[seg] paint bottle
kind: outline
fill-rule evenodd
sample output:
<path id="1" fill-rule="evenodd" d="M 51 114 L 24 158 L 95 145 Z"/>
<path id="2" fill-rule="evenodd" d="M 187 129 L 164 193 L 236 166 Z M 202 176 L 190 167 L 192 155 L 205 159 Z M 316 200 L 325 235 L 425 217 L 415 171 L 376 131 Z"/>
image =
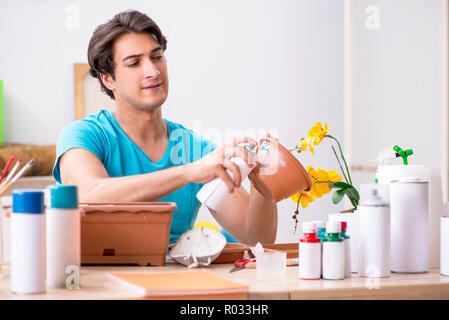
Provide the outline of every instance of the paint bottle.
<path id="1" fill-rule="evenodd" d="M 317 237 L 319 237 L 322 242 L 326 234 L 326 221 L 321 220 L 317 220 L 312 222 L 316 225 L 317 233 Z"/>
<path id="2" fill-rule="evenodd" d="M 344 241 L 345 261 L 345 275 L 344 273 L 345 278 L 350 278 L 351 276 L 351 246 L 350 237 L 347 233 L 347 222 L 345 221 L 340 221 L 341 225 L 341 231 L 340 235 L 343 239 Z"/>
<path id="3" fill-rule="evenodd" d="M 46 291 L 46 283 L 45 279 L 46 275 L 45 242 L 45 228 L 44 193 L 39 190 L 14 190 L 12 194 L 13 201 L 12 205 L 11 226 L 11 291 L 14 293 L 23 294 L 42 293 Z"/>
<path id="4" fill-rule="evenodd" d="M 321 220 L 312 221 L 315 223 L 317 230 L 317 237 L 321 238 L 320 239 L 321 245 L 320 244 L 321 250 L 321 255 L 320 272 L 321 278 L 322 276 L 322 261 L 323 245 L 323 241 L 326 234 L 326 221 Z"/>
<path id="5" fill-rule="evenodd" d="M 326 236 L 323 243 L 323 279 L 334 280 L 340 280 L 344 279 L 345 271 L 345 256 L 344 239 L 340 237 L 341 229 L 341 223 L 334 221 L 329 221 L 326 225 Z"/>
<path id="6" fill-rule="evenodd" d="M 390 228 L 391 220 L 389 203 L 380 196 L 379 184 L 369 184 L 365 185 L 361 185 L 361 203 L 359 207 L 360 215 L 360 231 L 361 235 L 360 252 L 360 276 L 365 277 L 389 277 L 391 268 L 390 263 Z"/>
<path id="7" fill-rule="evenodd" d="M 46 238 L 47 250 L 47 287 L 52 288 L 66 288 L 67 271 L 68 267 L 73 268 L 73 266 L 80 268 L 81 257 L 80 222 L 80 211 L 78 207 L 78 200 L 77 187 L 73 185 L 54 185 L 47 188 L 50 190 L 50 206 L 46 211 L 47 219 L 47 234 Z"/>
<path id="8" fill-rule="evenodd" d="M 299 279 L 309 280 L 320 279 L 321 277 L 321 243 L 320 239 L 316 235 L 316 225 L 312 222 L 303 222 L 303 237 L 300 238 L 299 247 Z"/>

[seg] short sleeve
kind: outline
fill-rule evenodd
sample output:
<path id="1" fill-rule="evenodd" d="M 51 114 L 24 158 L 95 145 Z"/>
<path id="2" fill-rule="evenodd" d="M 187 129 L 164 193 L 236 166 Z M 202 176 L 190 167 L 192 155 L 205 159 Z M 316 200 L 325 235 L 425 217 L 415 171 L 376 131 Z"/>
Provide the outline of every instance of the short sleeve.
<path id="1" fill-rule="evenodd" d="M 104 162 L 106 145 L 101 129 L 94 123 L 83 119 L 83 120 L 76 121 L 64 128 L 58 138 L 56 148 L 56 159 L 53 171 L 53 176 L 58 183 L 61 183 L 59 163 L 61 156 L 70 149 L 77 148 L 81 148 L 89 151 L 95 154 L 101 162 Z"/>

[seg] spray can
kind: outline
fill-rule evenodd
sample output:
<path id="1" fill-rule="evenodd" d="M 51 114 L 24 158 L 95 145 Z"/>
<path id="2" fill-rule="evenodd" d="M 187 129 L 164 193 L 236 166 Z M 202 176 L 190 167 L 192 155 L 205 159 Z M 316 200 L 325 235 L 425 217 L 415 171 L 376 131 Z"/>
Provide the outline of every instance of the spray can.
<path id="1" fill-rule="evenodd" d="M 345 271 L 345 263 L 344 240 L 340 237 L 341 229 L 341 223 L 334 221 L 329 221 L 326 225 L 326 236 L 323 243 L 323 279 L 334 280 L 340 280 L 344 279 Z"/>
<path id="2" fill-rule="evenodd" d="M 321 279 L 321 243 L 320 239 L 316 235 L 316 225 L 312 222 L 303 222 L 303 237 L 300 238 L 299 247 L 299 278 L 306 280 Z"/>
<path id="3" fill-rule="evenodd" d="M 14 190 L 12 195 L 13 199 L 11 223 L 11 291 L 15 293 L 22 294 L 42 293 L 46 291 L 46 283 L 45 279 L 46 275 L 45 242 L 45 226 L 44 193 L 39 190 Z"/>
<path id="4" fill-rule="evenodd" d="M 81 252 L 80 247 L 81 243 L 80 232 L 80 212 L 78 205 L 77 187 L 73 185 L 55 185 L 48 187 L 51 194 L 50 208 L 47 209 L 47 242 L 47 286 L 50 288 L 62 288 L 66 287 L 67 269 L 70 266 L 80 267 L 81 259 Z"/>
<path id="5" fill-rule="evenodd" d="M 392 181 L 390 184 L 391 228 L 391 271 L 402 273 L 420 273 L 428 271 L 429 259 L 429 183 L 418 179 L 408 178 L 403 180 Z"/>
<path id="6" fill-rule="evenodd" d="M 391 219 L 390 212 L 390 205 L 381 197 L 378 188 L 382 185 L 374 184 L 369 185 L 362 185 L 362 202 L 359 207 L 360 213 L 361 249 L 360 256 L 360 276 L 365 277 L 389 277 L 391 268 L 390 263 L 390 223 Z M 363 193 L 364 189 L 369 189 L 365 197 Z"/>

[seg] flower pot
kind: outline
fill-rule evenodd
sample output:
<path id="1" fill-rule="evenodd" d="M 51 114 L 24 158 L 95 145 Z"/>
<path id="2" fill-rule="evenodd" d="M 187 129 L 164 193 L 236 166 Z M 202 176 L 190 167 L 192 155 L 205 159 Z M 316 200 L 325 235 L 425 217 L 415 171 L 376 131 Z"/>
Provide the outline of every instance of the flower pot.
<path id="1" fill-rule="evenodd" d="M 250 174 L 249 176 L 255 188 L 263 195 L 272 199 L 277 202 L 293 195 L 301 191 L 306 191 L 310 190 L 312 183 L 310 178 L 306 171 L 299 161 L 284 147 L 275 139 L 271 137 L 261 138 L 259 149 L 256 156 L 257 165 Z"/>

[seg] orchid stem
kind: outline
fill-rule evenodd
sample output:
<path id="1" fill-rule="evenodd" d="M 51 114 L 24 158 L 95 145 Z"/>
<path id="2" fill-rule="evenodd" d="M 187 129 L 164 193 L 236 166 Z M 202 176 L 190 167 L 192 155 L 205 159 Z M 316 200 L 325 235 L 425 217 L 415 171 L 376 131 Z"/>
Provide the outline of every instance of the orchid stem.
<path id="1" fill-rule="evenodd" d="M 349 183 L 348 179 L 344 171 L 340 161 L 336 152 L 334 146 L 331 146 L 335 156 L 339 165 L 341 170 L 346 182 Z"/>
<path id="2" fill-rule="evenodd" d="M 337 139 L 334 137 L 330 135 L 326 135 L 324 136 L 332 139 L 336 141 L 338 145 L 340 151 L 341 157 L 344 162 L 348 176 L 349 180 L 349 184 L 353 185 L 352 184 L 352 181 L 347 164 L 347 163 L 344 157 L 341 146 Z"/>

